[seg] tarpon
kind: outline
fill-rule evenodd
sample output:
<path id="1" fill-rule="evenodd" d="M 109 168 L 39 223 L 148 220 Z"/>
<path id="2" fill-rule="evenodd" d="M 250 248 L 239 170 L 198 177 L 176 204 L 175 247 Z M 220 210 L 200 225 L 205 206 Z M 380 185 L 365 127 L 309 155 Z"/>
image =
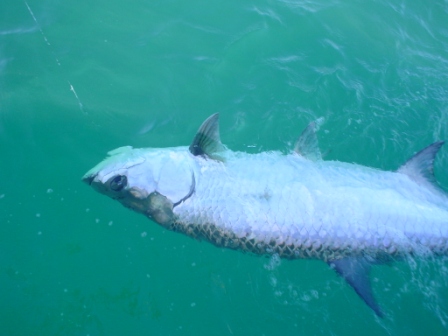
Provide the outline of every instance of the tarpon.
<path id="1" fill-rule="evenodd" d="M 111 151 L 106 159 L 84 175 L 83 180 L 99 192 L 119 201 L 125 206 L 143 214 L 166 229 L 183 233 L 194 238 L 208 241 L 219 247 L 235 249 L 262 255 L 277 255 L 283 258 L 294 259 L 308 258 L 321 259 L 335 269 L 378 316 L 384 315 L 373 296 L 368 273 L 373 264 L 387 262 L 410 255 L 448 255 L 448 197 L 438 186 L 433 173 L 433 161 L 443 142 L 435 142 L 413 156 L 395 172 L 385 171 L 337 161 L 324 161 L 318 148 L 315 122 L 310 123 L 298 139 L 292 152 L 286 155 L 279 152 L 265 152 L 254 154 L 232 151 L 222 145 L 219 134 L 218 114 L 213 114 L 202 124 L 189 147 L 134 149 L 128 146 Z"/>

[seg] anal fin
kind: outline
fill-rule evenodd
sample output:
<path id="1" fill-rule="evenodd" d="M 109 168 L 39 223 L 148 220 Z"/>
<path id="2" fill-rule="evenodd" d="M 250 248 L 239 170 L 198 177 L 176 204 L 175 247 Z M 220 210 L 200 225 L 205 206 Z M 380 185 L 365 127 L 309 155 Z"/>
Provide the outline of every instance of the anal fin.
<path id="1" fill-rule="evenodd" d="M 434 163 L 435 157 L 438 152 L 444 143 L 443 141 L 438 141 L 428 146 L 413 156 L 403 165 L 396 171 L 406 175 L 418 184 L 438 189 L 439 188 L 434 175 Z"/>
<path id="2" fill-rule="evenodd" d="M 335 269 L 338 274 L 343 277 L 362 299 L 380 318 L 384 316 L 373 295 L 369 275 L 371 267 L 371 262 L 364 257 L 360 256 L 361 257 L 347 257 L 340 259 L 329 261 L 328 264 Z"/>

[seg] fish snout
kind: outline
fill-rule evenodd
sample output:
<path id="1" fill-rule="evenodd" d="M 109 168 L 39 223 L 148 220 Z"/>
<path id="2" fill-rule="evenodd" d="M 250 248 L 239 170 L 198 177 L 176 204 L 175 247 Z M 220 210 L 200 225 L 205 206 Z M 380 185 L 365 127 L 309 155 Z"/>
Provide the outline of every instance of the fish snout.
<path id="1" fill-rule="evenodd" d="M 89 174 L 87 175 L 86 175 L 82 177 L 82 181 L 89 185 L 92 185 L 92 183 L 97 175 L 98 174 Z"/>

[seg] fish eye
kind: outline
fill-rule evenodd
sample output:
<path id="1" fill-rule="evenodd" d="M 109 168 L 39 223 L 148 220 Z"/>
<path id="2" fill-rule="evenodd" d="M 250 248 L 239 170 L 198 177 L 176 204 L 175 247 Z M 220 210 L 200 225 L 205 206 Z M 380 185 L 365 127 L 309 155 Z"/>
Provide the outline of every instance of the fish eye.
<path id="1" fill-rule="evenodd" d="M 127 177 L 124 175 L 117 175 L 111 180 L 110 184 L 110 188 L 114 191 L 121 191 L 127 184 Z"/>

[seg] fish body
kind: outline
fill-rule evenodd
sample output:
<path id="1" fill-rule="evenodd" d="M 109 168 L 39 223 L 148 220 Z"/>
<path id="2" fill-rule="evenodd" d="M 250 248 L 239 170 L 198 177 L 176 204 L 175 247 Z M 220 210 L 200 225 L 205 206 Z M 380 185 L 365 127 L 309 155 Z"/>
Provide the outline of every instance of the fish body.
<path id="1" fill-rule="evenodd" d="M 215 161 L 194 157 L 191 164 L 194 168 L 195 182 L 195 191 L 192 196 L 174 208 L 176 223 L 173 228 L 201 239 L 206 239 L 219 246 L 224 246 L 262 254 L 276 253 L 285 258 L 318 258 L 326 261 L 349 256 L 367 254 L 377 257 L 383 257 L 428 251 L 446 253 L 448 246 L 448 211 L 445 195 L 433 192 L 417 184 L 406 175 L 395 172 L 386 172 L 357 165 L 331 161 L 312 162 L 296 154 L 284 155 L 275 152 L 254 154 L 228 152 L 224 157 L 225 162 Z"/>
<path id="2" fill-rule="evenodd" d="M 314 131 L 316 127 L 312 122 L 298 139 L 294 151 L 286 155 L 276 151 L 251 154 L 229 151 L 220 143 L 217 114 L 204 121 L 190 147 L 135 149 L 124 147 L 111 152 L 109 157 L 85 175 L 84 180 L 100 192 L 120 201 L 123 205 L 143 214 L 164 227 L 220 246 L 258 254 L 275 254 L 287 259 L 306 258 L 320 259 L 331 265 L 355 290 L 377 315 L 383 315 L 372 294 L 368 274 L 372 264 L 411 254 L 424 254 L 431 253 L 443 255 L 448 253 L 448 198 L 435 183 L 433 172 L 433 159 L 443 143 L 434 143 L 415 155 L 396 172 L 383 171 L 354 164 L 321 160 Z"/>

